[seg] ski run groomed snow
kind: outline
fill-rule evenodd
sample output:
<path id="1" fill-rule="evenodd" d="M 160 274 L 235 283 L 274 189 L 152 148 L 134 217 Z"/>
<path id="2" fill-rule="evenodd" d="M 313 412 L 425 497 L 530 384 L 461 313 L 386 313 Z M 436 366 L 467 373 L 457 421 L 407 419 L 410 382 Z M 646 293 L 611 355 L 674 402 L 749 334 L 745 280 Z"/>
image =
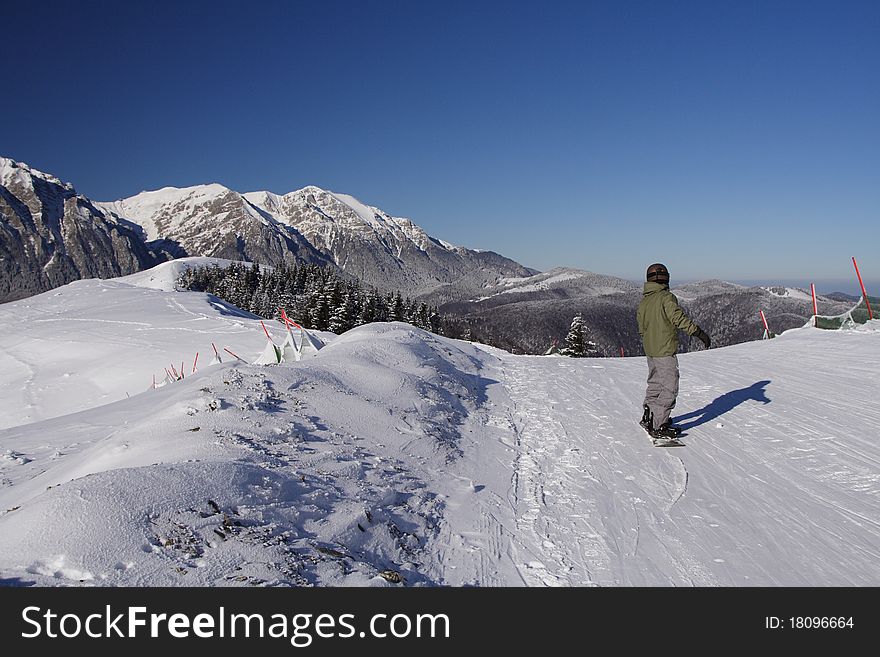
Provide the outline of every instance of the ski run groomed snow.
<path id="1" fill-rule="evenodd" d="M 880 586 L 880 388 L 880 321 L 853 331 L 792 330 L 772 340 L 681 355 L 681 393 L 674 415 L 685 429 L 685 448 L 656 449 L 638 424 L 646 374 L 645 358 L 582 359 L 512 355 L 501 350 L 436 336 L 401 323 L 365 325 L 338 337 L 321 333 L 328 346 L 304 361 L 273 366 L 251 365 L 267 344 L 259 320 L 206 294 L 173 291 L 174 267 L 170 264 L 126 279 L 81 281 L 0 308 L 0 582 L 5 584 L 154 586 L 276 585 L 679 586 Z M 184 362 L 185 379 L 153 389 L 151 379 Z M 279 345 L 285 335 L 279 323 L 265 322 Z M 213 341 L 224 362 L 210 366 Z M 248 362 L 241 362 L 222 351 L 225 346 Z"/>

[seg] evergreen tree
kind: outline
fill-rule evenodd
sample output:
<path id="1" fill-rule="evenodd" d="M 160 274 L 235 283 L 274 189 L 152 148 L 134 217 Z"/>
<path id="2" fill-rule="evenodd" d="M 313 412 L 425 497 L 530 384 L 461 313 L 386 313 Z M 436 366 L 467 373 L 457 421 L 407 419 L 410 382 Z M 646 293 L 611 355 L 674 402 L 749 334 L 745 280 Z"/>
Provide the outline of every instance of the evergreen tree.
<path id="1" fill-rule="evenodd" d="M 376 321 L 377 313 L 377 307 L 375 291 L 374 291 L 363 300 L 360 311 L 357 318 L 357 325 L 362 325 Z"/>
<path id="2" fill-rule="evenodd" d="M 322 290 L 315 289 L 308 295 L 308 318 L 306 328 L 321 330 L 328 330 L 331 309 L 330 304 L 331 296 Z"/>
<path id="3" fill-rule="evenodd" d="M 353 327 L 357 314 L 353 295 L 349 293 L 333 311 L 329 323 L 329 330 L 340 335 Z"/>
<path id="4" fill-rule="evenodd" d="M 394 295 L 388 295 L 391 297 L 389 305 L 388 321 L 407 321 L 403 300 L 399 291 Z"/>
<path id="5" fill-rule="evenodd" d="M 442 320 L 438 310 L 435 306 L 429 310 L 429 315 L 428 319 L 429 325 L 429 330 L 434 333 L 442 335 Z"/>
<path id="6" fill-rule="evenodd" d="M 581 314 L 577 314 L 572 321 L 569 332 L 565 340 L 565 346 L 560 351 L 561 354 L 573 357 L 597 357 L 599 353 L 597 345 L 589 337 L 588 332 Z"/>
<path id="7" fill-rule="evenodd" d="M 380 322 L 389 321 L 389 307 L 385 298 L 378 292 L 380 291 L 374 289 L 371 295 L 371 299 L 374 305 L 375 311 L 375 316 L 373 321 Z"/>

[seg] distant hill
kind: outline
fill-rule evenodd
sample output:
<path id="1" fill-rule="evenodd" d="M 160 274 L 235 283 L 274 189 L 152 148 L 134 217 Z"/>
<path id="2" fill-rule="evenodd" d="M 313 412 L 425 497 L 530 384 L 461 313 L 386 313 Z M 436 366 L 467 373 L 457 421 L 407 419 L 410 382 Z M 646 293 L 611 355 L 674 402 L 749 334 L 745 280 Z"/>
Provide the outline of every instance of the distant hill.
<path id="1" fill-rule="evenodd" d="M 489 343 L 519 353 L 543 353 L 555 341 L 561 344 L 575 314 L 581 314 L 595 341 L 605 356 L 617 356 L 622 347 L 626 355 L 643 354 L 634 313 L 642 297 L 642 285 L 627 280 L 574 269 L 555 269 L 532 277 L 500 281 L 499 285 L 489 288 L 479 298 L 442 305 L 440 310 L 461 319 L 456 325 L 460 335 L 467 331 L 472 339 Z M 798 288 L 778 287 L 747 287 L 717 279 L 683 285 L 672 290 L 690 316 L 711 335 L 714 346 L 725 346 L 760 339 L 764 333 L 759 311 L 764 311 L 772 331 L 776 333 L 806 324 L 812 315 L 812 300 L 809 292 Z M 849 309 L 852 303 L 818 296 L 819 314 L 838 314 Z M 680 341 L 682 351 L 702 348 L 698 342 L 682 334 Z"/>
<path id="2" fill-rule="evenodd" d="M 835 292 L 824 295 L 824 296 L 835 301 L 855 303 L 859 301 L 860 297 L 856 295 L 852 295 L 840 292 Z"/>

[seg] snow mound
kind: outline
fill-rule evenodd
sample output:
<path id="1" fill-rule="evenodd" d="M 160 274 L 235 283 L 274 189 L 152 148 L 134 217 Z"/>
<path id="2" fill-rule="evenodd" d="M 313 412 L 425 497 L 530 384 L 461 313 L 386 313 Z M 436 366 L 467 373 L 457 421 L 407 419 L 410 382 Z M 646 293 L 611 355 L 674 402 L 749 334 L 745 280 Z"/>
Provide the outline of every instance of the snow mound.
<path id="1" fill-rule="evenodd" d="M 67 414 L 136 395 L 165 377 L 165 368 L 182 368 L 190 374 L 198 352 L 198 367 L 205 367 L 213 356 L 212 341 L 222 353 L 225 346 L 245 358 L 260 353 L 266 340 L 258 318 L 212 296 L 193 292 L 166 292 L 176 268 L 188 265 L 172 262 L 122 279 L 78 281 L 30 298 L 0 305 L 0 386 L 4 391 L 0 412 L 0 429 Z"/>
<path id="2" fill-rule="evenodd" d="M 217 266 L 223 268 L 227 267 L 234 261 L 226 259 L 207 257 L 186 257 L 165 262 L 147 270 L 109 280 L 116 281 L 139 287 L 167 291 L 177 291 L 176 281 L 186 270 L 204 267 Z M 250 267 L 250 262 L 244 264 Z"/>
<path id="3" fill-rule="evenodd" d="M 0 571 L 26 583 L 75 585 L 304 585 L 313 584 L 390 585 L 382 573 L 399 573 L 408 584 L 443 583 L 442 574 L 431 556 L 444 504 L 425 476 L 460 457 L 460 431 L 482 402 L 478 352 L 403 324 L 363 326 L 296 366 L 269 368 L 238 364 L 217 366 L 166 387 L 80 413 L 0 432 L 0 446 L 13 440 L 30 458 L 0 490 Z M 76 523 L 58 523 L 57 518 L 78 518 Z"/>
<path id="4" fill-rule="evenodd" d="M 845 326 L 844 330 L 860 333 L 871 333 L 880 332 L 880 319 L 873 319 L 862 324 L 852 323 Z"/>

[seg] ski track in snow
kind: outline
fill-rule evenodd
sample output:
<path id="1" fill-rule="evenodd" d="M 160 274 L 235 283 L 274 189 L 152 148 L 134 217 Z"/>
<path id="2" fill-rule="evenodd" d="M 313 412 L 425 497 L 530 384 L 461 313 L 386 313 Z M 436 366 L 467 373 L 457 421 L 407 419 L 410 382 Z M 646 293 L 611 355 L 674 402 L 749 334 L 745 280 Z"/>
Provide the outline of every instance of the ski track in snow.
<path id="1" fill-rule="evenodd" d="M 716 583 L 709 573 L 700 567 L 673 534 L 661 526 L 685 489 L 688 474 L 679 458 L 657 453 L 641 429 L 622 435 L 620 417 L 633 414 L 633 391 L 622 391 L 605 366 L 591 364 L 587 361 L 520 356 L 509 358 L 504 380 L 516 402 L 514 414 L 520 452 L 515 466 L 517 527 L 520 534 L 520 572 L 530 585 L 597 586 L 649 583 L 681 583 L 707 585 Z M 639 582 L 631 575 L 645 559 L 663 559 L 671 572 L 661 581 Z M 654 468 L 634 471 L 631 464 L 647 460 Z"/>
<path id="2" fill-rule="evenodd" d="M 769 404 L 746 396 L 731 408 L 688 429 L 685 448 L 654 448 L 638 424 L 646 370 L 643 359 L 591 361 L 523 356 L 505 357 L 504 381 L 511 393 L 519 452 L 514 466 L 518 567 L 529 585 L 875 585 L 880 578 L 880 525 L 875 507 L 880 491 L 880 464 L 873 441 L 880 418 L 876 404 L 878 358 L 865 363 L 864 354 L 840 343 L 859 336 L 827 336 L 829 354 L 800 353 L 783 340 L 761 345 L 748 345 L 712 352 L 711 360 L 700 354 L 682 357 L 682 385 L 675 416 L 710 407 L 714 399 L 764 380 Z M 804 378 L 804 358 L 814 361 L 817 372 L 829 362 L 862 381 L 845 395 L 816 395 L 817 378 Z M 835 556 L 819 566 L 817 553 Z"/>

